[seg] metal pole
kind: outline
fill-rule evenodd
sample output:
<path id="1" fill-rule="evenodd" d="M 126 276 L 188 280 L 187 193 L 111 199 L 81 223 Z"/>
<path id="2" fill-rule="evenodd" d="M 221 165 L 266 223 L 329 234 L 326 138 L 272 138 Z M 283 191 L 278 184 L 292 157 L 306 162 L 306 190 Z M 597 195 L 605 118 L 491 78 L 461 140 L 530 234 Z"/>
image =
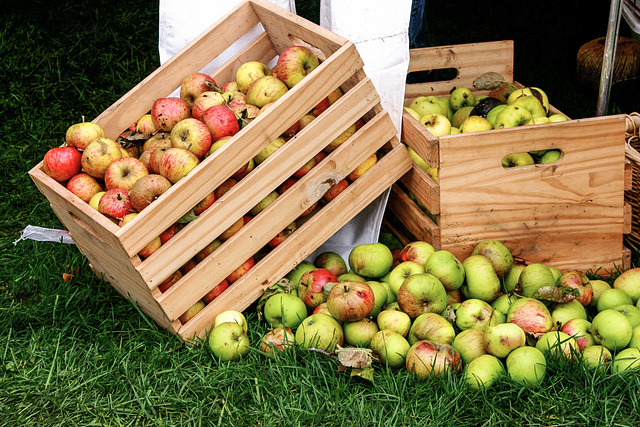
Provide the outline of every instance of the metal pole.
<path id="1" fill-rule="evenodd" d="M 597 111 L 597 116 L 601 116 L 606 115 L 608 104 L 611 85 L 612 71 L 615 61 L 615 55 L 618 36 L 620 16 L 621 16 L 621 0 L 612 0 L 611 4 L 608 27 L 605 42 L 603 64 L 602 64 Z"/>

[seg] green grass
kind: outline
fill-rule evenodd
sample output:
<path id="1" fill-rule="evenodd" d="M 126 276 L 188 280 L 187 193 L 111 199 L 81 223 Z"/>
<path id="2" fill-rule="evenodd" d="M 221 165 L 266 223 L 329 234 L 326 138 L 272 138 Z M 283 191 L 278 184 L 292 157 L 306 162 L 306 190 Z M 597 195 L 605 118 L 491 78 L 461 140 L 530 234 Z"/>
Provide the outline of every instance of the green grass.
<path id="1" fill-rule="evenodd" d="M 544 384 L 538 389 L 525 389 L 504 380 L 487 392 L 471 392 L 458 375 L 427 381 L 415 379 L 403 370 L 393 371 L 377 366 L 373 384 L 340 371 L 337 362 L 325 356 L 298 349 L 268 358 L 255 350 L 239 363 L 219 363 L 205 345 L 188 345 L 160 328 L 108 285 L 97 279 L 75 246 L 27 241 L 13 244 L 26 224 L 63 228 L 27 174 L 49 148 L 61 144 L 67 127 L 84 116 L 91 120 L 157 67 L 157 10 L 147 2 L 137 0 L 121 4 L 102 0 L 87 5 L 29 0 L 4 6 L 0 29 L 1 85 L 0 216 L 0 426 L 143 425 L 303 426 L 452 425 L 459 426 L 500 425 L 637 425 L 640 418 L 639 376 L 602 375 L 586 371 L 581 364 L 551 359 Z M 512 36 L 509 29 L 494 35 L 477 29 L 451 31 L 448 22 L 456 21 L 446 5 L 432 11 L 433 40 L 440 44 L 488 40 Z M 543 87 L 549 67 L 529 68 L 525 63 L 530 45 L 516 43 L 516 70 L 529 70 L 532 76 L 516 71 L 517 79 Z M 582 116 L 562 89 L 550 93 L 553 102 L 574 116 Z M 255 348 L 266 328 L 249 309 L 250 339 Z M 557 79 L 558 86 L 574 87 L 569 74 Z M 541 42 L 536 53 L 561 51 Z M 77 268 L 79 273 L 66 283 L 61 276 Z M 569 47 L 557 63 L 573 55 Z M 526 28 L 516 35 L 536 35 Z M 313 6 L 300 11 L 314 16 Z M 508 10 L 496 16 L 505 22 Z"/>

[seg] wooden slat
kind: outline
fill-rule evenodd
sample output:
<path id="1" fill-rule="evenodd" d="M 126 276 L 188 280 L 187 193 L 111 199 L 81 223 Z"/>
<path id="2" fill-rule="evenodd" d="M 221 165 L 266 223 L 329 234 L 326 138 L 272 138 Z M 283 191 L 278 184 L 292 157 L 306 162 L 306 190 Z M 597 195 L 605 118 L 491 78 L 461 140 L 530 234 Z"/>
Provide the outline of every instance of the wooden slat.
<path id="1" fill-rule="evenodd" d="M 410 192 L 422 203 L 427 210 L 433 214 L 440 214 L 440 187 L 427 173 L 414 163 L 412 169 L 400 179 L 405 188 Z"/>
<path id="2" fill-rule="evenodd" d="M 392 187 L 389 199 L 388 206 L 389 211 L 403 224 L 416 239 L 428 242 L 433 245 L 436 249 L 440 249 L 440 229 L 408 196 L 397 184 Z"/>
<path id="3" fill-rule="evenodd" d="M 438 138 L 433 136 L 426 128 L 407 112 L 403 110 L 401 137 L 402 141 L 412 148 L 430 167 L 438 168 L 440 163 L 439 148 L 439 142 Z"/>

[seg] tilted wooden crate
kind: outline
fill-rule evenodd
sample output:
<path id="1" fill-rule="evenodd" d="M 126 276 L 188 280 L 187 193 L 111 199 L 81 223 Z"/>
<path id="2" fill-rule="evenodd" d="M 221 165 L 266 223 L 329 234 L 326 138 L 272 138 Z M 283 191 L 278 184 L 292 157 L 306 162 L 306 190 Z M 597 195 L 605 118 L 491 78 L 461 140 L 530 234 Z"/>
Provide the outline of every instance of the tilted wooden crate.
<path id="1" fill-rule="evenodd" d="M 430 165 L 439 169 L 437 183 L 416 164 L 392 189 L 385 224 L 407 239 L 425 240 L 462 258 L 470 255 L 475 245 L 485 239 L 496 239 L 506 244 L 514 255 L 530 262 L 546 263 L 562 269 L 599 270 L 603 273 L 616 267 L 629 267 L 629 251 L 623 247 L 623 234 L 630 231 L 630 207 L 624 203 L 624 192 L 631 184 L 629 164 L 625 160 L 625 118 L 621 115 L 591 118 L 497 130 L 435 137 L 410 115 L 405 112 L 401 139 Z M 507 81 L 513 82 L 513 41 L 498 41 L 412 50 L 409 71 L 456 68 L 459 75 L 453 80 L 406 85 L 405 106 L 419 95 L 446 96 L 454 86 L 473 88 L 473 80 L 485 72 L 494 71 L 503 75 Z M 501 160 L 506 154 L 560 148 L 564 156 L 556 163 L 503 169 Z M 432 215 L 428 216 L 410 197 L 420 201 Z M 488 93 L 474 90 L 477 95 Z"/>
<path id="2" fill-rule="evenodd" d="M 212 155 L 124 226 L 118 226 L 83 202 L 45 174 L 41 162 L 30 171 L 31 176 L 94 269 L 123 295 L 131 298 L 160 325 L 186 339 L 205 336 L 217 314 L 228 309 L 243 310 L 256 300 L 264 290 L 282 277 L 410 169 L 411 161 L 396 135 L 396 130 L 387 112 L 381 108 L 379 97 L 372 83 L 362 70 L 363 63 L 353 43 L 264 0 L 250 0 L 242 3 L 93 120 L 104 128 L 107 137 L 114 138 L 149 110 L 154 100 L 172 92 L 187 74 L 197 72 L 255 26 L 262 25 L 265 32 L 211 75 L 220 84 L 235 79 L 235 71 L 245 61 L 256 60 L 268 63 L 288 46 L 307 45 L 321 58 L 321 65 Z M 148 258 L 142 260 L 137 254 L 149 241 L 165 230 L 335 89 L 340 86 L 345 94 L 329 108 L 235 186 Z M 286 240 L 268 253 L 250 270 L 188 322 L 181 324 L 179 317 L 246 260 L 256 254 L 275 236 L 315 202 L 335 183 L 341 180 L 376 151 L 380 157 L 378 163 L 355 181 L 335 199 L 321 208 Z M 333 152 L 288 190 L 164 293 L 156 288 L 160 284 L 282 183 L 337 136 L 362 117 L 366 123 L 345 143 Z"/>

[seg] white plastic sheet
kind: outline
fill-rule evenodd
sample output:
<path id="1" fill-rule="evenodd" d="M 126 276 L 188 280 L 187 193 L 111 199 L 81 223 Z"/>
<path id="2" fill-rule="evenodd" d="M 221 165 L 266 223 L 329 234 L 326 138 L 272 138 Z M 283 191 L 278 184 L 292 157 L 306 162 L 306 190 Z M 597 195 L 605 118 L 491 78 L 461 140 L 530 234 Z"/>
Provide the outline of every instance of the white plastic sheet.
<path id="1" fill-rule="evenodd" d="M 381 98 L 382 105 L 389 113 L 400 134 L 405 81 L 409 62 L 408 30 L 411 8 L 411 0 L 397 0 L 393 2 L 378 0 L 321 0 L 321 25 L 353 42 L 356 46 L 365 64 L 364 71 L 372 80 Z M 238 4 L 239 0 L 220 1 L 204 0 L 160 0 L 159 29 L 159 50 L 161 63 L 165 62 L 201 33 L 223 17 L 230 9 Z M 387 191 L 361 212 L 312 254 L 307 258 L 311 260 L 318 254 L 325 251 L 337 252 L 346 259 L 354 245 L 377 242 L 388 195 Z M 203 71 L 210 73 L 235 53 L 230 48 L 226 53 L 209 64 Z M 295 13 L 295 0 L 270 0 L 276 4 Z M 239 51 L 259 33 L 258 29 L 233 46 Z"/>
<path id="2" fill-rule="evenodd" d="M 18 239 L 13 242 L 14 245 L 23 240 L 30 240 L 46 242 L 55 242 L 67 244 L 75 244 L 68 231 L 41 227 L 37 226 L 27 225 Z"/>

